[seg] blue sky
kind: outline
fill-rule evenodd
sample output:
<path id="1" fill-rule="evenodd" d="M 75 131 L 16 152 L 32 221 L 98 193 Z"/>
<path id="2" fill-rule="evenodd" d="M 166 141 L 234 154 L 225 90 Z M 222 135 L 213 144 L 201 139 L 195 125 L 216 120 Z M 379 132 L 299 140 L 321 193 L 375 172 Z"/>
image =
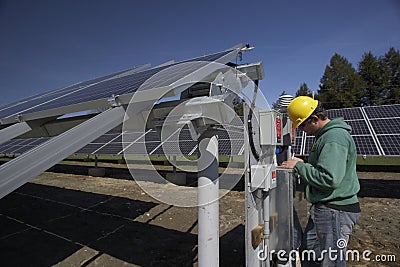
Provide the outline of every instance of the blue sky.
<path id="1" fill-rule="evenodd" d="M 255 46 L 254 50 L 244 55 L 243 63 L 263 61 L 266 77 L 259 85 L 270 103 L 274 102 L 283 90 L 293 95 L 304 81 L 310 89 L 316 91 L 325 68 L 334 52 L 344 56 L 356 67 L 365 52 L 371 51 L 375 56 L 382 56 L 392 47 L 400 50 L 400 0 L 349 0 L 257 1 L 218 0 L 186 1 L 171 0 L 167 1 L 111 0 L 0 0 L 0 104 L 4 104 L 39 93 L 59 88 L 74 83 L 148 63 L 154 66 L 173 59 L 178 61 L 227 49 L 239 43 L 249 43 Z"/>

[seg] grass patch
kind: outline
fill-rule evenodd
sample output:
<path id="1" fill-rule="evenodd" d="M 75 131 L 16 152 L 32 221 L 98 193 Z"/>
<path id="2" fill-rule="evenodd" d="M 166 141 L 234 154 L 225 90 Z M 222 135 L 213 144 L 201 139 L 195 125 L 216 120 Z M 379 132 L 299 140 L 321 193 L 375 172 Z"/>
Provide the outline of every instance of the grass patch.
<path id="1" fill-rule="evenodd" d="M 393 166 L 400 166 L 400 157 L 398 156 L 368 156 L 365 158 L 358 156 L 357 161 L 357 165 L 374 165 Z"/>

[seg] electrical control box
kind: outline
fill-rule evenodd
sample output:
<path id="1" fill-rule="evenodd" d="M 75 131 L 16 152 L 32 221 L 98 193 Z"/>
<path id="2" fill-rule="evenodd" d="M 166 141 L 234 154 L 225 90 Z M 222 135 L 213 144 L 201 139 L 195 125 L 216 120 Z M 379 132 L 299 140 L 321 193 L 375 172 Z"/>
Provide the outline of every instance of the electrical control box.
<path id="1" fill-rule="evenodd" d="M 287 114 L 282 114 L 282 145 L 285 146 L 290 146 L 294 144 L 295 136 L 295 130 L 292 125 L 292 123 Z"/>
<path id="2" fill-rule="evenodd" d="M 270 110 L 266 111 L 259 111 L 260 137 L 260 145 L 283 145 L 282 126 L 283 121 L 282 120 L 282 115 L 278 112 L 274 110 Z"/>
<path id="3" fill-rule="evenodd" d="M 275 188 L 277 184 L 276 177 L 276 167 L 272 164 L 266 164 L 264 165 L 252 165 L 251 168 L 251 188 L 255 190 L 256 189 L 260 189 L 267 190 Z"/>

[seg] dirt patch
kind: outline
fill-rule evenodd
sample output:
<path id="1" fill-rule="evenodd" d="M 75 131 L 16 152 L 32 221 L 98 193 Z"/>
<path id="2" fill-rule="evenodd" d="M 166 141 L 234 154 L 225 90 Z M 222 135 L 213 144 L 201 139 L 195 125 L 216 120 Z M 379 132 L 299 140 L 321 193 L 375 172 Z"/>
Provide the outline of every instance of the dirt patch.
<path id="1" fill-rule="evenodd" d="M 145 193 L 132 180 L 109 178 L 99 178 L 86 176 L 46 172 L 11 194 L 0 200 L 0 249 L 0 259 L 3 266 L 77 266 L 81 265 L 90 266 L 197 266 L 197 208 L 180 208 L 158 202 Z M 397 266 L 400 259 L 400 213 L 398 208 L 400 204 L 400 174 L 374 173 L 360 173 L 362 188 L 360 200 L 362 211 L 361 219 L 355 228 L 349 244 L 349 249 L 356 249 L 361 252 L 371 250 L 370 261 L 363 260 L 360 254 L 360 261 L 349 261 L 348 266 Z M 244 192 L 238 191 L 231 191 L 220 200 L 220 266 L 245 266 L 244 229 L 245 211 Z M 377 262 L 375 257 L 381 255 L 395 255 L 397 262 Z"/>

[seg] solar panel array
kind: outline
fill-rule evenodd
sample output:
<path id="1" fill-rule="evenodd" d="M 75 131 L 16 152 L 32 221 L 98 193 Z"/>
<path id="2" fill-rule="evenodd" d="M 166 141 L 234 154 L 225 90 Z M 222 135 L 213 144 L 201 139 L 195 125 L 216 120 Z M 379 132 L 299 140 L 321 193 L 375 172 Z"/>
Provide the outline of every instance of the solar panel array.
<path id="1" fill-rule="evenodd" d="M 399 103 L 394 105 L 391 105 L 364 107 L 337 109 L 327 110 L 328 118 L 333 118 L 342 117 L 352 128 L 352 133 L 351 133 L 356 145 L 358 155 L 387 155 L 396 156 L 400 155 L 400 107 Z M 308 155 L 312 145 L 315 140 L 314 136 L 309 136 L 300 130 L 296 129 L 295 143 L 293 147 L 296 154 L 301 155 Z"/>
<path id="2" fill-rule="evenodd" d="M 17 139 L 13 139 L 6 142 L 0 145 L 0 153 L 7 155 L 18 155 L 23 153 L 50 139 L 51 138 L 45 137 L 41 137 L 43 138 L 37 138 Z"/>
<path id="3" fill-rule="evenodd" d="M 392 105 L 390 106 L 366 107 L 360 108 L 328 110 L 328 115 L 330 118 L 341 117 L 352 127 L 352 136 L 356 144 L 358 155 L 400 155 L 400 113 L 398 113 L 400 105 Z M 133 135 L 128 140 L 135 140 L 130 144 L 123 144 L 122 139 L 122 133 L 108 133 L 95 140 L 75 153 L 84 155 L 97 154 L 122 155 L 126 147 L 133 147 L 128 151 L 134 151 L 138 154 L 161 155 L 167 154 L 172 155 L 197 155 L 198 152 L 197 141 L 192 140 L 188 129 L 184 128 L 179 132 L 179 138 L 173 138 L 169 137 L 166 141 L 161 142 L 159 134 L 153 129 L 143 133 L 139 132 L 123 133 Z M 220 155 L 242 155 L 244 151 L 243 133 L 237 125 L 236 128 L 225 130 L 220 130 L 219 134 L 219 149 Z M 50 138 L 41 138 L 14 139 L 0 145 L 0 153 L 8 155 L 18 155 L 23 153 Z M 311 147 L 314 141 L 314 136 L 308 136 L 297 128 L 293 148 L 296 155 L 308 155 Z M 146 151 L 144 153 L 140 147 L 145 147 Z M 232 136 L 229 140 L 228 132 Z"/>
<path id="4" fill-rule="evenodd" d="M 346 122 L 352 127 L 352 136 L 355 142 L 358 155 L 387 155 L 396 156 L 400 155 L 400 105 L 389 105 L 387 106 L 364 107 L 328 110 L 328 114 L 329 118 L 343 117 Z M 162 142 L 158 133 L 153 129 L 143 132 L 130 132 L 120 133 L 110 132 L 100 137 L 76 152 L 76 154 L 92 155 L 96 154 L 123 155 L 125 149 L 129 148 L 129 153 L 137 154 L 160 155 L 198 155 L 198 150 L 197 141 L 192 139 L 188 128 L 185 127 L 172 135 Z M 231 125 L 226 126 L 218 132 L 219 140 L 219 151 L 220 155 L 243 155 L 244 151 L 243 130 L 242 121 L 238 120 Z M 0 153 L 8 155 L 19 155 L 49 139 L 44 137 L 42 138 L 14 139 L 0 145 Z M 295 140 L 293 148 L 296 155 L 308 155 L 311 147 L 315 140 L 314 136 L 309 136 L 296 128 L 295 135 Z M 127 140 L 132 140 L 131 143 L 123 143 L 122 134 L 127 134 L 131 135 Z"/>
<path id="5" fill-rule="evenodd" d="M 98 138 L 75 153 L 85 155 L 123 155 L 128 148 L 128 154 L 145 155 L 197 155 L 199 154 L 197 141 L 193 140 L 187 128 L 183 128 L 178 132 L 179 137 L 175 138 L 167 137 L 166 141 L 162 142 L 158 132 L 153 129 L 143 132 L 130 132 L 118 133 L 110 132 Z M 217 131 L 219 146 L 219 155 L 242 155 L 244 151 L 244 143 L 243 132 L 235 131 L 228 131 L 221 129 Z M 19 155 L 44 142 L 50 138 L 41 138 L 14 139 L 0 145 L 0 153 L 14 156 Z M 129 143 L 123 143 L 122 134 L 129 134 L 134 141 Z"/>

